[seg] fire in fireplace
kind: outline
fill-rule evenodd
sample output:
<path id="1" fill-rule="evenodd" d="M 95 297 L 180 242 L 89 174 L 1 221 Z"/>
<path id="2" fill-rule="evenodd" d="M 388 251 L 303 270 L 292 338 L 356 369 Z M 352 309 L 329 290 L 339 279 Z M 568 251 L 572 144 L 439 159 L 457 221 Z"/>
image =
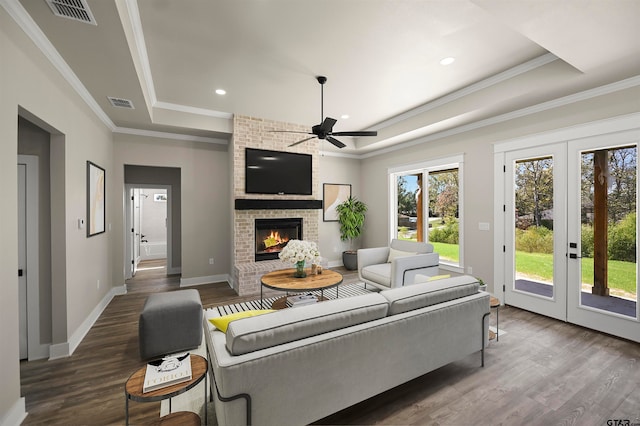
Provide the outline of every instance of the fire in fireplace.
<path id="1" fill-rule="evenodd" d="M 284 219 L 255 219 L 255 261 L 277 259 L 279 253 L 287 244 L 289 240 L 298 239 L 302 239 L 302 218 L 288 218 Z"/>

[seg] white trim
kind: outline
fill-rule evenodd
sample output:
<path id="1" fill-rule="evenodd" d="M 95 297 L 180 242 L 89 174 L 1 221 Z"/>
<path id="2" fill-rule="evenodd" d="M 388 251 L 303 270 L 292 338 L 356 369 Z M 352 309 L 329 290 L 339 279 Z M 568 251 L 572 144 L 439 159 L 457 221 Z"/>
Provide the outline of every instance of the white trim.
<path id="1" fill-rule="evenodd" d="M 26 166 L 25 184 L 27 211 L 26 224 L 26 237 L 27 259 L 26 276 L 27 294 L 28 360 L 42 359 L 48 357 L 48 344 L 41 344 L 40 321 L 40 295 L 39 254 L 39 187 L 39 157 L 34 155 L 18 155 L 18 163 Z"/>
<path id="2" fill-rule="evenodd" d="M 387 168 L 388 173 L 405 173 L 418 172 L 422 170 L 435 171 L 445 169 L 450 166 L 453 167 L 460 163 L 464 163 L 464 154 L 454 154 L 416 163 L 406 164 Z"/>
<path id="3" fill-rule="evenodd" d="M 16 426 L 22 424 L 26 417 L 28 413 L 26 411 L 25 398 L 20 396 L 10 408 L 0 419 L 0 426 Z"/>
<path id="4" fill-rule="evenodd" d="M 594 136 L 598 136 L 606 134 L 638 129 L 640 121 L 640 112 L 605 119 L 530 135 L 517 138 L 499 141 L 494 144 L 494 153 L 509 151 L 578 139 Z"/>
<path id="5" fill-rule="evenodd" d="M 529 115 L 564 106 L 577 102 L 586 100 L 634 87 L 640 85 L 640 76 L 636 76 L 624 80 L 563 97 L 557 99 L 496 116 L 457 127 L 393 146 L 363 154 L 359 158 L 364 159 L 404 149 L 454 135 L 478 129 Z"/>
<path id="6" fill-rule="evenodd" d="M 182 278 L 180 280 L 180 287 L 186 287 L 207 284 L 222 282 L 227 282 L 231 286 L 231 278 L 229 274 L 218 274 L 220 275 L 202 276 L 203 277 Z"/>
<path id="7" fill-rule="evenodd" d="M 150 98 L 149 100 L 151 105 L 154 105 L 157 101 L 155 90 L 144 37 L 138 6 L 136 0 L 125 0 L 125 5 L 127 10 L 136 48 L 135 52 L 138 56 L 138 61 L 142 69 L 142 75 L 140 76 L 141 82 L 146 88 Z"/>
<path id="8" fill-rule="evenodd" d="M 49 359 L 50 360 L 71 356 L 74 352 L 108 305 L 114 296 L 126 294 L 126 286 L 120 286 L 118 287 L 112 287 L 110 290 L 102 299 L 89 315 L 76 330 L 72 335 L 68 342 L 51 345 Z"/>

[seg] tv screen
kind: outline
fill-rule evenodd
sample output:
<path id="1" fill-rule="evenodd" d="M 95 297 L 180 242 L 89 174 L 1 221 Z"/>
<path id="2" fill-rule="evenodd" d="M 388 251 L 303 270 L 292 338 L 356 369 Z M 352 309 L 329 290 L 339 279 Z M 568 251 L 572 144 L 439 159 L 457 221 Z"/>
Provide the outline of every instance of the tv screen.
<path id="1" fill-rule="evenodd" d="M 245 187 L 246 193 L 263 194 L 283 194 L 312 195 L 312 155 L 246 148 Z"/>

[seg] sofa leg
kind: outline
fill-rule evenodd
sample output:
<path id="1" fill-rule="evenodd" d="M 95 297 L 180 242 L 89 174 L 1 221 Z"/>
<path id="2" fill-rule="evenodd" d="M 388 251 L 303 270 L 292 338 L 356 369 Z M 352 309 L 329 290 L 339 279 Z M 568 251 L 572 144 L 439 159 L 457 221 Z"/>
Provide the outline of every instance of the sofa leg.
<path id="1" fill-rule="evenodd" d="M 484 367 L 485 351 L 486 341 L 487 335 L 486 337 L 485 329 L 484 325 L 487 318 L 490 314 L 490 312 L 484 314 L 482 319 L 481 326 L 482 343 L 481 356 L 481 366 Z"/>

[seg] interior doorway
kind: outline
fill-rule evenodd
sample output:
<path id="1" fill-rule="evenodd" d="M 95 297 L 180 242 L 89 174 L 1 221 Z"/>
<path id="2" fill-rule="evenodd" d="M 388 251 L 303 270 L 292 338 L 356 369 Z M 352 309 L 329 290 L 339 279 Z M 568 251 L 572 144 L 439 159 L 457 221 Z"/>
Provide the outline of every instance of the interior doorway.
<path id="1" fill-rule="evenodd" d="M 134 277 L 139 270 L 141 262 L 153 260 L 154 267 L 161 263 L 166 273 L 172 270 L 172 246 L 171 241 L 172 229 L 171 210 L 168 206 L 172 191 L 170 185 L 126 185 L 127 201 L 126 206 L 127 216 L 126 220 L 127 226 L 126 257 L 125 261 L 131 266 L 127 270 L 126 279 Z"/>

